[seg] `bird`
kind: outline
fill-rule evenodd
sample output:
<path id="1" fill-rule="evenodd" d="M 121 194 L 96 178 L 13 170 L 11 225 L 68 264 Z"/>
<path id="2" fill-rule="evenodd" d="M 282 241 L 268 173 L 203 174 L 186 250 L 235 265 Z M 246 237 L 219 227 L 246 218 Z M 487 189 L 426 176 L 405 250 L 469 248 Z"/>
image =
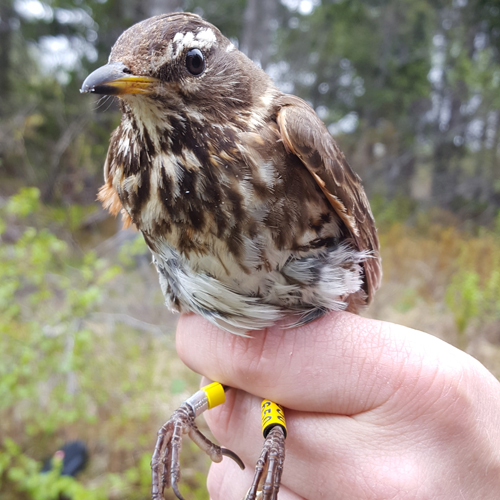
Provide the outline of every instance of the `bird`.
<path id="1" fill-rule="evenodd" d="M 238 335 L 249 335 L 283 321 L 286 329 L 304 325 L 332 311 L 345 310 L 356 313 L 369 304 L 380 285 L 382 272 L 379 244 L 374 218 L 359 176 L 351 168 L 337 144 L 311 106 L 298 97 L 281 92 L 266 73 L 241 52 L 220 30 L 194 13 L 178 12 L 151 17 L 128 28 L 114 44 L 107 64 L 95 70 L 84 80 L 80 92 L 118 96 L 122 115 L 120 126 L 112 133 L 104 168 L 104 184 L 97 194 L 104 208 L 138 228 L 151 252 L 165 302 L 172 311 L 197 313 L 222 329 Z M 229 387 L 213 382 L 185 401 L 159 431 L 152 462 L 152 499 L 159 500 L 170 485 L 179 499 L 181 437 L 186 433 L 217 463 L 226 455 L 244 467 L 238 455 L 209 441 L 196 427 L 195 417 L 223 401 Z M 264 430 L 264 446 L 246 500 L 276 500 L 284 464 L 286 428 L 283 408 L 271 401 L 263 401 L 263 421 L 272 420 Z"/>

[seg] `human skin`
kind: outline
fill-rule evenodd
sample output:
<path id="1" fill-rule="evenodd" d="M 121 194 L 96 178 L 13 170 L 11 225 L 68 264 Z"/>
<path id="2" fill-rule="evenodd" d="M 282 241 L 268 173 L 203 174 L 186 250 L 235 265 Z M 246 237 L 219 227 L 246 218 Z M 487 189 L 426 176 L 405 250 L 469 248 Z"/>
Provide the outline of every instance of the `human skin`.
<path id="1" fill-rule="evenodd" d="M 451 499 L 499 500 L 500 496 L 500 383 L 477 360 L 433 336 L 397 325 L 340 312 L 330 314 L 303 327 L 283 329 L 278 326 L 254 333 L 246 338 L 226 333 L 196 315 L 181 315 L 177 331 L 177 350 L 182 360 L 192 369 L 208 378 L 236 388 L 227 392 L 225 404 L 204 414 L 216 440 L 239 455 L 248 467 L 243 472 L 227 457 L 219 464 L 212 464 L 208 478 L 208 489 L 212 500 L 242 500 L 250 484 L 263 442 L 260 420 L 260 404 L 263 397 L 284 405 L 288 430 L 286 457 L 279 500 L 314 499 L 351 500 L 364 499 Z"/>

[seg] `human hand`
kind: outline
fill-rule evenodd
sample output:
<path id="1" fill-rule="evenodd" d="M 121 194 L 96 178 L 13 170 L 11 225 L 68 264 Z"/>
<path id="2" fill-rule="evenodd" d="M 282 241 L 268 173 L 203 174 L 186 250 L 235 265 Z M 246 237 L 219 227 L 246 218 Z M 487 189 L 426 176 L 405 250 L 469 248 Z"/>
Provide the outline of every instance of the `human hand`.
<path id="1" fill-rule="evenodd" d="M 222 331 L 194 314 L 181 316 L 177 331 L 177 347 L 180 357 L 189 367 L 211 379 L 235 388 L 227 393 L 225 404 L 204 414 L 216 439 L 241 457 L 248 468 L 242 472 L 230 459 L 212 466 L 207 480 L 211 499 L 242 499 L 251 483 L 263 442 L 260 420 L 260 404 L 263 397 L 284 405 L 288 431 L 280 500 L 302 499 L 482 499 L 500 499 L 500 383 L 474 358 L 430 335 L 393 324 L 367 319 L 347 313 L 332 313 L 303 327 L 286 330 L 274 327 L 245 338 Z"/>

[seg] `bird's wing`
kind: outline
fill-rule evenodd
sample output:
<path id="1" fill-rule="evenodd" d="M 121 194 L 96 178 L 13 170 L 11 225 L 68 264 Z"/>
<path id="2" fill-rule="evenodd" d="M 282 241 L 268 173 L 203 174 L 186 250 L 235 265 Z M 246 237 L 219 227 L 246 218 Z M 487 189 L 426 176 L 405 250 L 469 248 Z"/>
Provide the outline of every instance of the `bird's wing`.
<path id="1" fill-rule="evenodd" d="M 284 147 L 299 158 L 318 184 L 335 211 L 344 223 L 359 250 L 369 251 L 372 257 L 364 261 L 368 298 L 369 302 L 381 283 L 382 271 L 377 232 L 368 200 L 358 175 L 352 171 L 344 156 L 322 122 L 307 103 L 296 97 L 284 95 L 277 116 L 277 121 Z"/>

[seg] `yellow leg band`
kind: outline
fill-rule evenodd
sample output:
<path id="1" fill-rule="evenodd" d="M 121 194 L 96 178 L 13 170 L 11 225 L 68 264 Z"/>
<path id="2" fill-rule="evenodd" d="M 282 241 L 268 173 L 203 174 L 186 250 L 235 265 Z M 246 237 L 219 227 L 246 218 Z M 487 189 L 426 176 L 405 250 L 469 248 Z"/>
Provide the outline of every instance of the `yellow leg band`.
<path id="1" fill-rule="evenodd" d="M 208 402 L 208 409 L 211 409 L 215 407 L 224 403 L 225 401 L 225 394 L 223 386 L 219 382 L 214 382 L 201 388 L 201 390 L 205 392 Z"/>
<path id="2" fill-rule="evenodd" d="M 277 425 L 281 426 L 283 430 L 286 438 L 287 432 L 285 419 L 283 410 L 281 406 L 269 400 L 263 400 L 261 405 L 262 415 L 262 426 L 264 438 L 266 438 L 271 429 Z"/>

